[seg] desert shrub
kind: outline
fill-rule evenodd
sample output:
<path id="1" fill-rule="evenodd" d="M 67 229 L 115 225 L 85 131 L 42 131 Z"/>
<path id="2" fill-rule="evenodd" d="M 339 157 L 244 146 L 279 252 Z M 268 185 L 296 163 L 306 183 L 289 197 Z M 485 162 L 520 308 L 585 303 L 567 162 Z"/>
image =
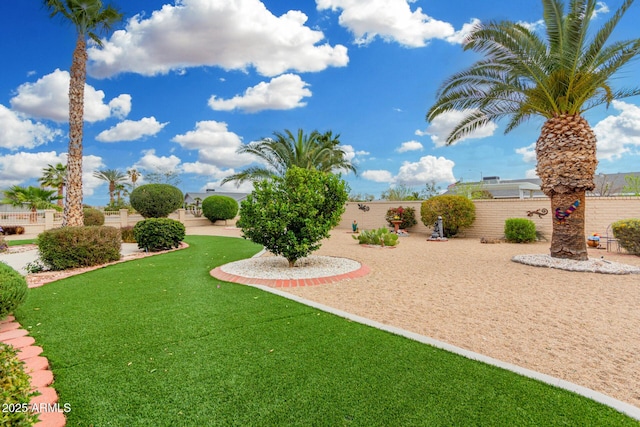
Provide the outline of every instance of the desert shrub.
<path id="1" fill-rule="evenodd" d="M 614 237 L 618 240 L 620 245 L 629 253 L 640 256 L 640 219 L 627 219 L 614 222 L 611 226 Z"/>
<path id="2" fill-rule="evenodd" d="M 394 233 L 389 232 L 388 228 L 382 227 L 382 228 L 371 230 L 365 230 L 361 232 L 358 236 L 351 236 L 355 239 L 359 241 L 359 244 L 379 245 L 384 246 L 394 246 L 398 244 L 398 235 Z"/>
<path id="3" fill-rule="evenodd" d="M 213 195 L 205 198 L 202 202 L 202 211 L 205 217 L 212 221 L 233 219 L 237 215 L 239 207 L 236 200 L 227 196 Z"/>
<path id="4" fill-rule="evenodd" d="M 320 240 L 329 237 L 330 230 L 338 224 L 345 208 L 347 197 L 346 183 L 338 176 L 317 171 L 291 167 L 284 176 L 255 183 L 255 190 L 241 203 L 240 216 L 237 226 L 242 229 L 244 237 L 264 246 L 273 253 L 285 257 L 289 262 L 289 266 L 293 267 L 296 260 L 307 256 L 321 246 Z"/>
<path id="5" fill-rule="evenodd" d="M 0 425 L 22 427 L 33 426 L 38 419 L 37 414 L 31 411 L 30 399 L 38 394 L 31 389 L 30 376 L 24 371 L 24 362 L 20 361 L 17 356 L 17 351 L 11 345 L 0 342 L 0 402 L 3 406 L 3 410 L 0 413 Z M 20 410 L 9 410 L 12 408 L 17 408 Z"/>
<path id="6" fill-rule="evenodd" d="M 142 185 L 134 189 L 130 195 L 130 202 L 132 207 L 145 218 L 164 218 L 176 210 L 182 207 L 184 200 L 183 193 L 176 187 L 169 184 L 157 184 L 156 183 Z"/>
<path id="7" fill-rule="evenodd" d="M 26 298 L 28 287 L 25 278 L 19 273 L 11 267 L 4 263 L 0 263 L 0 320 L 5 318 L 27 299 Z"/>
<path id="8" fill-rule="evenodd" d="M 83 208 L 84 224 L 86 226 L 99 226 L 104 225 L 105 217 L 103 213 L 97 209 L 89 207 Z"/>
<path id="9" fill-rule="evenodd" d="M 390 226 L 393 225 L 391 221 L 397 219 L 402 220 L 402 222 L 398 227 L 402 229 L 407 229 L 417 224 L 415 216 L 415 210 L 413 207 L 409 207 L 403 208 L 401 205 L 397 208 L 389 208 L 385 216 L 385 218 Z"/>
<path id="10" fill-rule="evenodd" d="M 504 233 L 506 240 L 510 242 L 521 243 L 532 242 L 537 240 L 536 228 L 534 222 L 530 220 L 522 218 L 510 218 L 505 221 Z"/>
<path id="11" fill-rule="evenodd" d="M 153 252 L 179 247 L 180 243 L 185 238 L 185 226 L 177 220 L 166 218 L 150 218 L 139 222 L 133 227 L 133 233 L 139 248 Z"/>
<path id="12" fill-rule="evenodd" d="M 471 200 L 464 196 L 452 195 L 439 195 L 431 198 L 423 202 L 421 206 L 421 220 L 425 226 L 430 227 L 436 223 L 438 216 L 442 216 L 443 220 L 443 232 L 445 237 L 453 237 L 465 228 L 470 227 L 475 219 L 475 206 Z"/>
<path id="13" fill-rule="evenodd" d="M 120 259 L 121 240 L 120 231 L 114 227 L 102 226 L 85 226 L 83 227 L 66 227 L 48 230 L 38 235 L 38 244 L 41 260 L 50 270 L 61 270 L 98 265 L 118 260 Z"/>
<path id="14" fill-rule="evenodd" d="M 122 242 L 127 243 L 136 243 L 136 240 L 133 231 L 134 226 L 126 226 L 120 228 Z"/>
<path id="15" fill-rule="evenodd" d="M 2 234 L 5 235 L 17 235 L 24 234 L 25 230 L 23 226 L 1 226 L 0 229 L 2 230 Z"/>

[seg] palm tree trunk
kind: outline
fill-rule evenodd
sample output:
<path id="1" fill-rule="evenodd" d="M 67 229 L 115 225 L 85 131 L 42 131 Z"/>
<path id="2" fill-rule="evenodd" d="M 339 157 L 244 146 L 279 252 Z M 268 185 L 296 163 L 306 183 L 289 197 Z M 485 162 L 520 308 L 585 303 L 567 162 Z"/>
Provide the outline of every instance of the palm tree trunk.
<path id="1" fill-rule="evenodd" d="M 550 252 L 551 257 L 578 260 L 587 260 L 588 256 L 585 235 L 585 191 L 570 192 L 572 193 L 555 194 L 551 196 L 551 202 L 553 226 L 552 238 Z"/>
<path id="2" fill-rule="evenodd" d="M 70 79 L 69 98 L 69 141 L 67 165 L 67 184 L 66 201 L 63 214 L 63 226 L 83 226 L 83 219 L 82 203 L 83 199 L 82 177 L 83 137 L 84 89 L 86 78 L 86 63 L 87 59 L 86 42 L 83 34 L 79 34 L 73 56 Z"/>
<path id="3" fill-rule="evenodd" d="M 552 257 L 579 260 L 587 260 L 585 225 L 585 192 L 594 189 L 594 176 L 597 165 L 595 134 L 585 119 L 577 115 L 562 115 L 549 119 L 543 126 L 540 137 L 536 143 L 537 173 L 541 180 L 541 189 L 551 200 L 553 219 L 553 230 L 550 254 Z"/>
<path id="4" fill-rule="evenodd" d="M 60 185 L 57 190 L 58 192 L 58 196 L 57 205 L 61 208 L 63 208 L 64 204 L 63 195 L 64 197 L 64 185 Z"/>

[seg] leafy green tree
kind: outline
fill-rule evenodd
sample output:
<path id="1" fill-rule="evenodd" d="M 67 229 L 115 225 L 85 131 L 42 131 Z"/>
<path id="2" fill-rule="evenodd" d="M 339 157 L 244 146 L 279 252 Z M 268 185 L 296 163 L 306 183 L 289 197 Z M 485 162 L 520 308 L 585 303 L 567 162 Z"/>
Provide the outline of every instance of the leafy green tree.
<path id="1" fill-rule="evenodd" d="M 424 225 L 428 227 L 433 226 L 438 219 L 438 217 L 442 217 L 443 221 L 443 232 L 445 237 L 453 237 L 465 228 L 470 227 L 475 220 L 476 216 L 474 203 L 468 197 L 457 195 L 439 195 L 422 202 L 421 209 L 421 219 Z"/>
<path id="2" fill-rule="evenodd" d="M 571 0 L 567 11 L 562 0 L 542 0 L 546 39 L 541 37 L 525 25 L 511 21 L 493 22 L 477 25 L 468 36 L 464 48 L 485 56 L 465 70 L 457 73 L 447 79 L 438 91 L 436 102 L 427 113 L 427 120 L 432 121 L 441 115 L 453 111 L 466 111 L 466 115 L 447 137 L 447 143 L 452 144 L 493 121 L 509 117 L 506 134 L 533 116 L 541 116 L 545 121 L 536 144 L 537 173 L 542 182 L 541 189 L 550 198 L 553 211 L 562 213 L 572 206 L 578 206 L 569 217 L 561 215 L 553 223 L 553 234 L 550 253 L 552 257 L 584 260 L 588 259 L 585 238 L 585 192 L 594 189 L 594 176 L 597 164 L 595 133 L 581 114 L 595 106 L 609 104 L 614 100 L 640 94 L 640 89 L 615 89 L 612 85 L 613 75 L 640 53 L 640 39 L 607 43 L 613 31 L 634 0 L 624 0 L 621 6 L 599 30 L 590 28 L 598 0 Z"/>
<path id="3" fill-rule="evenodd" d="M 113 26 L 122 19 L 122 14 L 112 6 L 103 7 L 102 0 L 44 0 L 44 4 L 50 12 L 51 17 L 61 16 L 75 27 L 77 34 L 76 45 L 73 53 L 70 74 L 69 97 L 69 138 L 67 164 L 67 184 L 66 201 L 64 205 L 63 226 L 83 226 L 83 214 L 82 205 L 83 199 L 82 176 L 84 97 L 84 91 L 86 80 L 87 46 L 87 38 L 91 39 L 101 47 L 102 43 L 98 36 L 99 32 L 108 33 Z"/>
<path id="4" fill-rule="evenodd" d="M 49 163 L 47 167 L 43 169 L 43 174 L 39 181 L 42 186 L 56 188 L 59 199 L 57 203 L 60 208 L 63 208 L 64 188 L 66 184 L 67 167 L 61 163 L 58 163 L 54 166 Z"/>
<path id="5" fill-rule="evenodd" d="M 223 179 L 222 184 L 233 181 L 239 185 L 246 181 L 256 181 L 278 177 L 283 177 L 290 168 L 296 167 L 330 173 L 342 170 L 356 172 L 356 168 L 347 160 L 345 151 L 340 146 L 339 135 L 334 136 L 330 130 L 322 134 L 317 131 L 313 131 L 308 135 L 300 128 L 296 135 L 287 129 L 283 133 L 274 132 L 275 138 L 267 138 L 242 146 L 236 153 L 241 154 L 249 153 L 267 166 L 255 166 Z"/>
<path id="6" fill-rule="evenodd" d="M 296 260 L 307 256 L 312 252 L 320 248 L 322 239 L 329 237 L 330 230 L 338 224 L 343 213 L 347 195 L 346 183 L 339 176 L 301 168 L 294 166 L 287 171 L 284 177 L 276 177 L 271 180 L 265 180 L 255 183 L 255 189 L 241 204 L 239 220 L 236 225 L 242 229 L 244 237 L 264 246 L 270 251 L 287 259 L 291 268 L 295 265 Z"/>
<path id="7" fill-rule="evenodd" d="M 418 200 L 419 194 L 413 188 L 403 184 L 393 187 L 386 190 L 381 193 L 381 199 L 391 201 L 403 201 Z"/>
<path id="8" fill-rule="evenodd" d="M 148 183 L 159 184 L 166 184 L 174 186 L 178 186 L 181 182 L 181 180 L 179 172 L 172 170 L 163 169 L 153 172 L 146 174 L 146 180 Z"/>
<path id="9" fill-rule="evenodd" d="M 127 179 L 127 175 L 124 173 L 116 169 L 105 169 L 93 173 L 93 177 L 106 181 L 108 184 L 109 197 L 110 199 L 109 204 L 114 205 L 115 200 L 115 196 L 116 190 L 120 189 L 121 192 L 123 188 L 117 187 Z"/>
<path id="10" fill-rule="evenodd" d="M 640 196 L 640 176 L 636 175 L 626 175 L 625 178 L 625 185 L 622 190 L 624 192 L 622 193 L 631 194 L 634 196 Z"/>

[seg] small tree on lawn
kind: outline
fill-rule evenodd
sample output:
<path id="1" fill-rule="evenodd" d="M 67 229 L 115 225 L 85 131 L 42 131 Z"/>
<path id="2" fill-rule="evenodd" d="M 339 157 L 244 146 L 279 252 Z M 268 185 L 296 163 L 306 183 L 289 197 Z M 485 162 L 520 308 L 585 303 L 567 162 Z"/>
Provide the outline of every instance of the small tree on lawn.
<path id="1" fill-rule="evenodd" d="M 329 231 L 339 223 L 348 195 L 345 182 L 338 176 L 317 171 L 293 167 L 287 171 L 284 177 L 279 177 L 255 183 L 254 191 L 241 203 L 240 216 L 237 226 L 242 229 L 244 237 L 264 246 L 271 252 L 287 258 L 290 268 L 294 266 L 297 259 L 305 257 L 320 248 L 322 239 L 329 237 Z"/>

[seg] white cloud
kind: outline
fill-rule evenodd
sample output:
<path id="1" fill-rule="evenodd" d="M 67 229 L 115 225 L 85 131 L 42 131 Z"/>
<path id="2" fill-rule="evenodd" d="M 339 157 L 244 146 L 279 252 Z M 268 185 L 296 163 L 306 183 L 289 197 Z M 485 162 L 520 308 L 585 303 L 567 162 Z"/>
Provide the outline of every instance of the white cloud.
<path id="1" fill-rule="evenodd" d="M 597 2 L 596 5 L 596 9 L 594 10 L 592 18 L 594 19 L 598 17 L 598 15 L 603 14 L 609 13 L 610 10 L 605 2 Z"/>
<path id="2" fill-rule="evenodd" d="M 269 82 L 262 82 L 255 86 L 247 89 L 243 95 L 238 95 L 229 100 L 217 99 L 215 95 L 209 99 L 208 104 L 213 110 L 222 111 L 229 111 L 238 109 L 253 113 L 265 110 L 287 110 L 304 106 L 307 104 L 301 100 L 312 95 L 311 91 L 306 87 L 310 86 L 297 75 L 293 74 L 285 74 L 274 78 Z"/>
<path id="3" fill-rule="evenodd" d="M 535 32 L 539 30 L 542 30 L 545 26 L 544 20 L 541 20 L 543 19 L 533 22 L 518 21 L 517 23 L 528 29 L 530 31 Z"/>
<path id="4" fill-rule="evenodd" d="M 49 142 L 62 135 L 62 131 L 55 129 L 51 129 L 41 123 L 35 123 L 30 120 L 21 118 L 14 112 L 0 104 L 0 147 L 12 150 L 16 150 L 20 148 L 32 148 Z"/>
<path id="5" fill-rule="evenodd" d="M 419 162 L 404 162 L 400 168 L 398 173 L 394 179 L 396 183 L 410 186 L 417 185 L 422 185 L 429 182 L 447 182 L 452 183 L 456 181 L 453 172 L 454 162 L 443 157 L 436 157 L 428 155 L 420 158 Z"/>
<path id="6" fill-rule="evenodd" d="M 13 185 L 24 185 L 27 181 L 40 178 L 42 175 L 42 170 L 50 164 L 54 164 L 61 163 L 66 164 L 67 155 L 64 153 L 58 154 L 54 151 L 46 152 L 29 153 L 23 152 L 4 156 L 0 156 L 0 188 L 7 188 Z M 83 156 L 83 196 L 89 196 L 93 195 L 94 189 L 104 182 L 92 176 L 93 172 L 105 166 L 100 157 L 90 155 L 88 156 Z"/>
<path id="7" fill-rule="evenodd" d="M 370 152 L 363 150 L 359 150 L 355 152 L 356 155 L 361 156 L 365 156 L 370 155 Z"/>
<path id="8" fill-rule="evenodd" d="M 593 128 L 597 138 L 597 154 L 599 159 L 613 160 L 621 158 L 624 154 L 636 149 L 640 149 L 640 107 L 636 105 L 630 104 L 620 101 L 612 101 L 612 107 L 621 113 L 618 115 L 612 115 L 607 117 L 595 125 Z"/>
<path id="9" fill-rule="evenodd" d="M 169 122 L 161 123 L 159 122 L 153 117 L 143 118 L 137 121 L 126 120 L 109 129 L 102 132 L 96 136 L 96 140 L 103 142 L 108 142 L 131 141 L 137 140 L 145 136 L 151 136 L 156 134 L 162 130 Z"/>
<path id="10" fill-rule="evenodd" d="M 361 176 L 365 179 L 376 182 L 384 182 L 389 183 L 393 181 L 393 177 L 392 173 L 386 170 L 366 170 L 361 173 Z"/>
<path id="11" fill-rule="evenodd" d="M 176 142 L 186 149 L 191 150 L 198 150 L 199 156 L 199 161 L 208 164 L 214 165 L 220 168 L 238 167 L 250 164 L 255 160 L 251 155 L 238 155 L 236 152 L 242 144 L 242 139 L 235 133 L 228 131 L 226 123 L 214 121 L 201 121 L 196 123 L 195 130 L 190 131 L 185 134 L 175 136 L 172 141 Z"/>
<path id="12" fill-rule="evenodd" d="M 196 161 L 192 163 L 184 163 L 182 169 L 183 173 L 189 173 L 204 176 L 209 176 L 218 179 L 222 179 L 234 173 L 233 169 L 222 170 L 217 166 Z"/>
<path id="13" fill-rule="evenodd" d="M 39 79 L 34 83 L 24 83 L 17 88 L 17 95 L 10 100 L 11 106 L 15 110 L 34 117 L 49 119 L 58 122 L 67 122 L 69 118 L 69 100 L 68 95 L 70 79 L 69 71 L 57 70 Z M 113 115 L 121 118 L 127 115 L 131 108 L 131 96 L 126 94 L 119 95 L 107 104 L 104 103 L 105 93 L 85 83 L 84 108 L 84 121 L 93 122 L 103 120 Z"/>
<path id="14" fill-rule="evenodd" d="M 442 147 L 446 145 L 446 140 L 448 136 L 452 131 L 470 112 L 466 111 L 450 111 L 441 114 L 435 118 L 424 132 L 417 130 L 416 134 L 421 136 L 430 135 L 432 141 L 436 147 Z M 493 121 L 477 129 L 471 134 L 464 137 L 453 143 L 454 145 L 468 139 L 478 139 L 492 136 L 497 128 L 497 126 Z"/>
<path id="15" fill-rule="evenodd" d="M 400 153 L 402 153 L 410 151 L 419 151 L 423 150 L 423 146 L 420 142 L 412 140 L 413 141 L 409 141 L 402 143 L 400 147 L 395 150 L 396 151 Z"/>
<path id="16" fill-rule="evenodd" d="M 537 161 L 535 149 L 536 142 L 533 143 L 525 147 L 518 148 L 515 150 L 517 154 L 519 154 L 523 156 L 523 161 L 526 163 L 536 163 Z"/>
<path id="17" fill-rule="evenodd" d="M 423 47 L 432 39 L 444 39 L 454 43 L 461 36 L 455 32 L 453 26 L 449 23 L 437 20 L 425 14 L 419 7 L 412 11 L 409 4 L 412 0 L 316 0 L 317 10 L 325 10 L 340 11 L 339 23 L 350 30 L 354 34 L 356 43 L 366 45 L 378 37 L 388 41 L 394 41 L 404 46 L 411 47 Z M 462 31 L 469 31 L 464 27 Z"/>
<path id="18" fill-rule="evenodd" d="M 261 75 L 274 76 L 293 69 L 302 72 L 320 71 L 332 66 L 344 66 L 348 63 L 347 48 L 341 45 L 331 46 L 327 43 L 321 44 L 325 34 L 305 26 L 308 17 L 302 12 L 292 10 L 279 17 L 274 16 L 260 0 L 182 0 L 173 5 L 166 4 L 147 19 L 138 14 L 129 20 L 125 30 L 115 31 L 109 40 L 104 40 L 102 48 L 93 47 L 88 50 L 89 58 L 88 70 L 92 76 L 107 77 L 123 72 L 133 72 L 145 75 L 165 74 L 172 70 L 181 70 L 187 67 L 218 66 L 228 70 L 233 69 L 244 70 L 253 65 Z"/>
<path id="19" fill-rule="evenodd" d="M 480 24 L 481 20 L 473 18 L 469 23 L 465 23 L 461 29 L 457 31 L 452 35 L 445 38 L 449 43 L 456 44 L 464 44 L 468 36 L 476 26 Z"/>
<path id="20" fill-rule="evenodd" d="M 533 169 L 528 169 L 525 173 L 525 178 L 530 179 L 535 179 L 540 177 L 538 176 L 535 168 Z"/>
<path id="21" fill-rule="evenodd" d="M 203 192 L 207 189 L 214 189 L 220 192 L 235 192 L 250 193 L 254 190 L 254 186 L 253 182 L 246 181 L 237 186 L 237 182 L 228 182 L 221 186 L 221 180 L 209 182 L 199 190 Z"/>
<path id="22" fill-rule="evenodd" d="M 33 153 L 19 152 L 15 154 L 0 156 L 0 187 L 5 189 L 14 185 L 21 185 L 28 180 L 41 177 L 43 168 L 47 167 L 47 164 L 66 163 L 66 156 L 57 155 L 55 151 L 43 152 Z"/>
<path id="23" fill-rule="evenodd" d="M 175 155 L 167 156 L 157 156 L 154 149 L 153 149 L 143 151 L 143 156 L 132 167 L 138 170 L 143 170 L 151 172 L 178 171 L 178 167 L 182 161 Z"/>

